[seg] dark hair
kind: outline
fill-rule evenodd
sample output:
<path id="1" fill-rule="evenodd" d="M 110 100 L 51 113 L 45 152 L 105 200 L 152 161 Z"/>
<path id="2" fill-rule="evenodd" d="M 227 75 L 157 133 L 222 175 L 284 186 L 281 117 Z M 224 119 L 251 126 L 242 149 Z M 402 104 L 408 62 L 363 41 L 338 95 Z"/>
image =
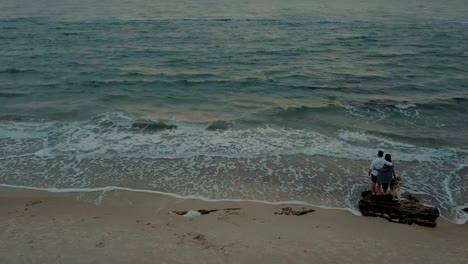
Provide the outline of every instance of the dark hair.
<path id="1" fill-rule="evenodd" d="M 378 153 L 378 157 L 382 157 L 384 153 L 383 151 L 379 150 Z"/>
<path id="2" fill-rule="evenodd" d="M 386 154 L 385 156 L 385 160 L 388 162 L 392 162 L 392 159 L 390 154 Z"/>

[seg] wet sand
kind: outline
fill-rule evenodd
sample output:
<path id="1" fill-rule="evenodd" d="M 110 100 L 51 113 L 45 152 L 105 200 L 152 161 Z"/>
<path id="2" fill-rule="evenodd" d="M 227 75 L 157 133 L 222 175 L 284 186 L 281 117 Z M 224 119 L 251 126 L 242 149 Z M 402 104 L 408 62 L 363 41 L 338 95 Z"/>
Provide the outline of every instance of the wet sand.
<path id="1" fill-rule="evenodd" d="M 295 209 L 303 209 L 299 205 L 273 205 L 251 202 L 210 202 L 195 200 L 184 200 L 162 195 L 121 191 L 86 193 L 54 193 L 6 188 L 0 188 L 0 247 L 1 263 L 458 263 L 468 263 L 468 225 L 455 225 L 439 217 L 436 228 L 391 223 L 384 219 L 354 216 L 348 211 L 305 207 L 316 211 L 300 216 L 275 215 L 281 208 L 289 206 Z M 241 208 L 237 210 L 219 211 L 189 219 L 169 212 L 177 210 L 204 209 L 220 209 L 225 208 Z"/>

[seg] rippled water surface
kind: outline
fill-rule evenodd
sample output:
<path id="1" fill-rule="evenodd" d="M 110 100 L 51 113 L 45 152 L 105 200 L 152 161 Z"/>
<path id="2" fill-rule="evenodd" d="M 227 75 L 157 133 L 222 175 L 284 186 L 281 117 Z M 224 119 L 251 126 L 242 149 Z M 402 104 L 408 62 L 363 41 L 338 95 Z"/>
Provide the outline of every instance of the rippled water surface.
<path id="1" fill-rule="evenodd" d="M 117 186 L 218 199 L 248 199 L 268 201 L 301 201 L 323 206 L 355 209 L 360 192 L 368 187 L 367 167 L 379 148 L 391 153 L 396 161 L 396 170 L 403 178 L 403 190 L 416 194 L 422 201 L 440 208 L 444 216 L 455 222 L 464 223 L 468 217 L 461 209 L 468 206 L 468 8 L 464 1 L 339 1 L 262 1 L 195 0 L 191 1 L 107 0 L 101 1 L 9 0 L 0 2 L 0 184 L 47 188 L 97 188 Z"/>

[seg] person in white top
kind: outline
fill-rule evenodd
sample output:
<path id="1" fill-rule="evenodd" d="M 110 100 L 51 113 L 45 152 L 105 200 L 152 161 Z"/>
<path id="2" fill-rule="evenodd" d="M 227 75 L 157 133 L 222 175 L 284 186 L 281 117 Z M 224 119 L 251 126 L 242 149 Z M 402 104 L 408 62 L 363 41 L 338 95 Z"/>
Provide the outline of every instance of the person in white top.
<path id="1" fill-rule="evenodd" d="M 384 165 L 393 166 L 393 163 L 387 161 L 383 158 L 384 152 L 380 150 L 379 149 L 377 156 L 377 158 L 373 160 L 370 166 L 368 174 L 371 176 L 372 186 L 372 192 L 373 194 L 377 194 L 377 176 L 379 172 L 378 169 L 382 169 Z"/>

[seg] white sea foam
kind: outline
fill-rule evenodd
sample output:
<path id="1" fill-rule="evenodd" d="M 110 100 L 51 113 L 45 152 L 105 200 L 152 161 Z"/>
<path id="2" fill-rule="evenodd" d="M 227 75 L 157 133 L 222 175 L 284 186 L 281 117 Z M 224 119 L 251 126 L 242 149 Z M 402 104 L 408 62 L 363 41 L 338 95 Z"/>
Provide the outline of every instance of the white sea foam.
<path id="1" fill-rule="evenodd" d="M 40 189 L 58 192 L 87 191 L 111 191 L 114 187 L 94 188 L 99 185 L 118 186 L 126 186 L 128 190 L 141 189 L 149 192 L 178 194 L 178 198 L 192 198 L 219 201 L 223 200 L 250 201 L 304 201 L 311 204 L 334 208 L 349 208 L 355 210 L 360 193 L 368 187 L 366 171 L 369 162 L 323 157 L 311 157 L 307 155 L 297 155 L 256 158 L 232 158 L 203 156 L 179 159 L 124 158 L 104 159 L 71 159 L 67 157 L 44 158 L 36 157 L 27 157 L 20 159 L 6 160 L 0 164 L 0 177 L 7 186 L 17 183 L 28 186 L 36 186 Z M 397 173 L 403 178 L 402 191 L 417 195 L 424 203 L 438 206 L 446 217 L 458 223 L 463 217 L 455 208 L 463 199 L 459 195 L 461 180 L 456 176 L 450 180 L 450 188 L 445 188 L 445 182 L 440 180 L 452 172 L 458 175 L 464 175 L 450 166 L 432 162 L 414 163 L 397 162 Z"/>
<path id="2" fill-rule="evenodd" d="M 396 104 L 395 107 L 399 109 L 404 110 L 412 108 L 416 108 L 417 106 L 415 104 L 409 103 L 399 103 L 401 104 Z"/>
<path id="3" fill-rule="evenodd" d="M 464 180 L 460 178 L 461 170 L 454 170 L 453 161 L 467 163 L 467 150 L 452 148 L 429 148 L 403 143 L 359 130 L 341 130 L 336 133 L 325 135 L 312 130 L 271 127 L 267 126 L 247 129 L 230 129 L 223 131 L 206 131 L 206 125 L 178 123 L 178 129 L 153 132 L 131 129 L 132 119 L 118 114 L 115 116 L 103 115 L 88 122 L 50 123 L 12 123 L 7 126 L 0 126 L 0 177 L 2 183 L 42 187 L 57 187 L 56 191 L 71 191 L 75 188 L 81 191 L 104 191 L 115 187 L 93 188 L 101 185 L 133 187 L 158 190 L 164 193 L 176 193 L 184 197 L 214 200 L 226 200 L 223 198 L 241 198 L 245 200 L 294 201 L 301 200 L 334 208 L 355 208 L 360 192 L 367 187 L 366 167 L 378 148 L 391 153 L 398 165 L 398 171 L 405 179 L 403 189 L 422 195 L 426 202 L 436 204 L 453 221 L 466 221 L 459 211 L 453 209 L 466 196 L 459 187 Z M 24 126 L 31 130 L 31 134 L 17 136 L 13 133 L 2 132 L 21 130 Z"/>
<path id="4" fill-rule="evenodd" d="M 456 157 L 457 149 L 445 148 L 427 148 L 399 142 L 360 131 L 340 130 L 337 134 L 325 135 L 312 130 L 304 129 L 273 128 L 267 126 L 248 129 L 235 129 L 223 131 L 207 131 L 204 125 L 190 125 L 180 124 L 176 130 L 167 130 L 154 133 L 131 129 L 131 119 L 124 116 L 112 117 L 104 116 L 91 122 L 74 122 L 59 124 L 55 122 L 30 124 L 18 122 L 0 126 L 0 147 L 3 151 L 1 158 L 32 154 L 43 157 L 65 156 L 82 157 L 105 157 L 124 156 L 128 157 L 183 158 L 193 156 L 257 157 L 262 156 L 303 154 L 312 155 L 323 155 L 333 157 L 344 157 L 363 160 L 371 159 L 377 148 L 384 148 L 399 160 L 410 161 L 425 161 L 438 160 Z M 9 141 L 2 144 L 1 139 Z"/>
<path id="5" fill-rule="evenodd" d="M 403 103 L 391 104 L 372 104 L 367 107 L 350 105 L 345 105 L 341 106 L 345 109 L 345 112 L 350 116 L 371 121 L 383 121 L 388 119 L 393 116 L 396 116 L 403 119 L 403 121 L 409 125 L 414 124 L 420 117 L 419 111 L 416 104 L 412 103 Z"/>
<path id="6" fill-rule="evenodd" d="M 339 138 L 344 140 L 347 141 L 358 141 L 369 142 L 369 137 L 364 132 L 358 131 L 341 130 L 338 135 Z"/>

